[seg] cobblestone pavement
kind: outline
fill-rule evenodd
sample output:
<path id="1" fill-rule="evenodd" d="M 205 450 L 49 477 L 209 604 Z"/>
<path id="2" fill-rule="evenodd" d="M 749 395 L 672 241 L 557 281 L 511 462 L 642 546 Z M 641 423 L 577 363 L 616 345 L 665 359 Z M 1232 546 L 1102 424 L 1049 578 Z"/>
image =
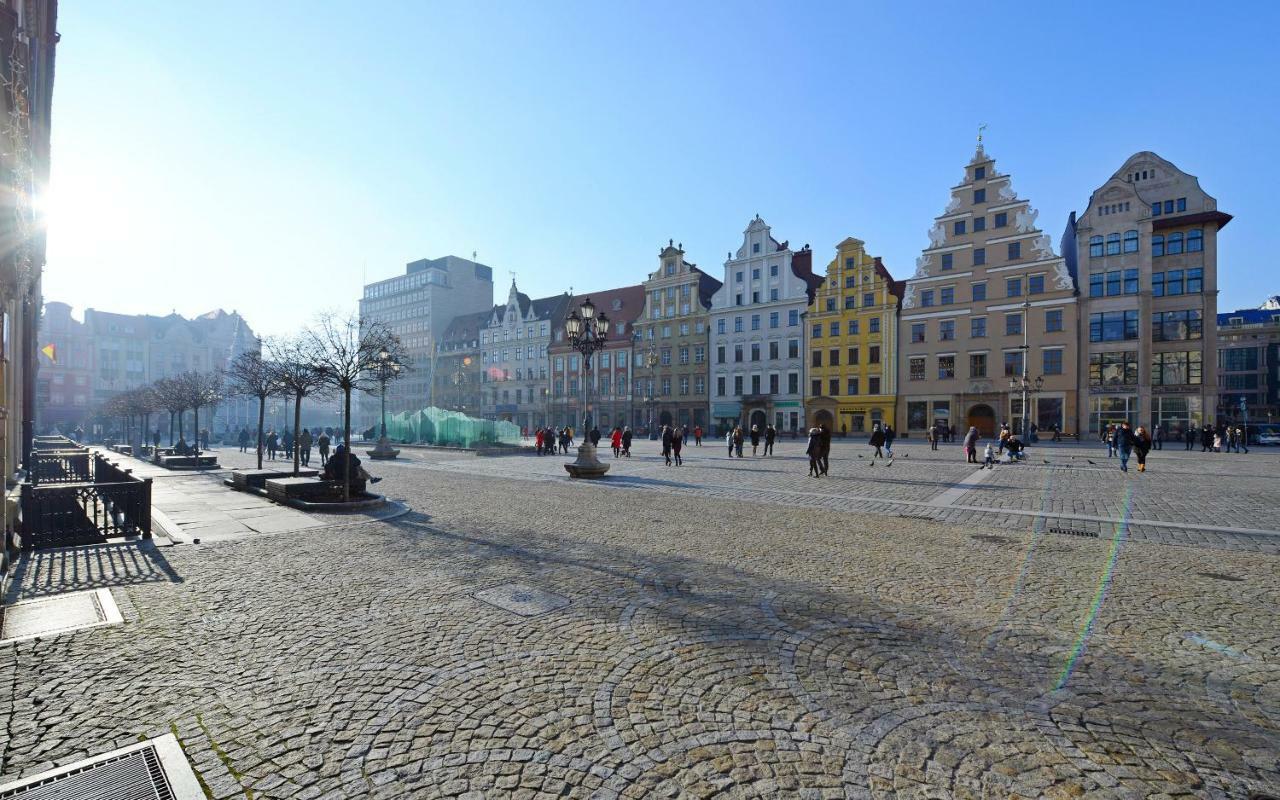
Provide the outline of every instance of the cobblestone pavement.
<path id="1" fill-rule="evenodd" d="M 1078 484 L 1098 494 L 1098 513 L 1140 480 L 1159 486 L 1220 485 L 1221 525 L 1264 528 L 1228 490 L 1233 480 L 1275 474 L 1276 456 L 1167 457 L 1140 478 L 1051 463 L 1103 456 L 1082 448 L 1044 449 L 1051 466 L 1003 468 L 967 484 L 968 468 L 916 447 L 890 469 L 863 466 L 853 445 L 837 445 L 831 480 L 808 479 L 789 441 L 774 461 L 727 461 L 721 448 L 696 450 L 678 471 L 638 454 L 608 484 L 569 482 L 558 458 L 480 458 L 416 451 L 407 463 L 369 465 L 416 513 L 398 519 L 170 547 L 119 545 L 40 555 L 18 563 L 13 599 L 46 595 L 55 588 L 113 587 L 125 624 L 0 647 L 0 773 L 7 778 L 174 731 L 213 798 L 480 797 L 1239 797 L 1280 787 L 1280 557 L 1227 540 L 1172 547 L 1111 523 L 1098 538 L 1059 535 L 1023 516 L 1021 528 L 992 525 L 996 512 L 967 512 L 974 496 L 1035 491 L 1037 475 L 1062 499 Z M 505 586 L 517 612 L 533 610 L 545 592 L 569 603 L 528 617 L 478 599 L 475 593 Z M 901 508 L 978 515 L 954 524 L 892 516 Z"/>

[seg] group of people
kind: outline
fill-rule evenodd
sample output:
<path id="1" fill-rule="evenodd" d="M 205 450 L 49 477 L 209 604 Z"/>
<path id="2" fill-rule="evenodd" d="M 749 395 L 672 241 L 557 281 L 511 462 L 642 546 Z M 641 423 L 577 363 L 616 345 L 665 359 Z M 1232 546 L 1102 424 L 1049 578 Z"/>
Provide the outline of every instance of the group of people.
<path id="1" fill-rule="evenodd" d="M 819 477 L 828 475 L 831 444 L 831 434 L 825 425 L 809 428 L 806 452 L 809 458 L 809 470 L 808 475 L 812 477 Z"/>
<path id="2" fill-rule="evenodd" d="M 1191 452 L 1198 441 L 1201 447 L 1201 452 L 1249 452 L 1247 431 L 1243 426 L 1235 426 L 1219 423 L 1216 427 L 1207 424 L 1198 429 L 1193 426 L 1188 426 L 1183 435 L 1186 450 Z M 1163 449 L 1160 445 L 1156 449 Z"/>
<path id="3" fill-rule="evenodd" d="M 537 428 L 534 433 L 535 445 L 537 455 L 552 455 L 558 452 L 568 453 L 574 441 L 574 430 L 568 426 L 558 429 L 548 426 Z"/>
<path id="4" fill-rule="evenodd" d="M 310 466 L 313 445 L 317 447 L 321 466 L 325 467 L 330 459 L 330 448 L 332 439 L 327 429 L 316 428 L 315 433 L 305 427 L 296 438 L 299 461 L 302 466 Z M 281 434 L 272 429 L 264 433 L 261 448 L 269 460 L 275 460 L 278 456 L 292 461 L 295 443 L 295 437 L 290 429 L 285 428 Z M 241 453 L 247 452 L 252 445 L 253 436 L 247 427 L 243 427 L 236 437 Z M 334 450 L 335 457 L 338 450 Z"/>
<path id="5" fill-rule="evenodd" d="M 726 436 L 726 442 L 729 457 L 744 457 L 744 442 L 749 438 L 752 448 L 753 457 L 759 455 L 760 444 L 764 445 L 764 456 L 771 456 L 774 452 L 774 447 L 777 437 L 777 429 L 771 424 L 766 424 L 762 430 L 758 424 L 753 424 L 748 433 L 739 425 L 728 429 Z"/>
<path id="6" fill-rule="evenodd" d="M 615 426 L 611 433 L 611 448 L 615 459 L 620 457 L 631 458 L 631 453 L 630 449 L 633 437 L 633 434 L 629 426 L 624 428 Z"/>

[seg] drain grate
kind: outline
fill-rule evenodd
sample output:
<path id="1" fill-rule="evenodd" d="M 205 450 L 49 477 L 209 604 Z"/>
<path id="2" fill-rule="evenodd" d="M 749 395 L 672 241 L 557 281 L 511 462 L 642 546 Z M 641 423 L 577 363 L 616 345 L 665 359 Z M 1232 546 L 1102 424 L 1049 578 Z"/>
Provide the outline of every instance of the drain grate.
<path id="1" fill-rule="evenodd" d="M 1097 532 L 1074 528 L 1054 527 L 1050 526 L 1047 531 L 1050 533 L 1089 538 L 1100 538 Z"/>
<path id="2" fill-rule="evenodd" d="M 904 519 L 910 519 L 930 521 L 936 521 L 932 516 L 920 514 L 898 514 L 897 517 Z"/>
<path id="3" fill-rule="evenodd" d="M 21 601 L 6 609 L 0 634 L 0 641 L 9 642 L 59 634 L 76 630 L 121 623 L 123 619 L 109 590 L 104 588 Z"/>
<path id="4" fill-rule="evenodd" d="M 1198 572 L 1197 575 L 1207 578 L 1216 580 L 1236 582 L 1241 582 L 1245 580 L 1244 578 L 1224 573 L 1210 572 Z"/>
<path id="5" fill-rule="evenodd" d="M 0 786 L 0 800 L 200 800 L 204 795 L 175 737 L 167 735 Z"/>
<path id="6" fill-rule="evenodd" d="M 476 592 L 473 596 L 477 599 L 520 616 L 530 617 L 550 612 L 564 607 L 570 604 L 570 600 L 566 597 L 519 583 L 511 583 Z"/>

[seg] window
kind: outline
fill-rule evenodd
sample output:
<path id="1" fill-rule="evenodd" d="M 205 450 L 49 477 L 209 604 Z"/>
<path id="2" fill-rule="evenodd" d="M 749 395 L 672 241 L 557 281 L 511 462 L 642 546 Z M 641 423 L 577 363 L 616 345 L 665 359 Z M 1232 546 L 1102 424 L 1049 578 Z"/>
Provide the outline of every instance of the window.
<path id="1" fill-rule="evenodd" d="M 1096 235 L 1089 238 L 1089 257 L 1100 257 L 1104 255 L 1103 246 L 1103 237 L 1099 235 Z"/>
<path id="2" fill-rule="evenodd" d="M 1023 353 L 1021 350 L 1004 352 L 1004 373 L 1005 377 L 1018 376 L 1022 374 Z"/>
<path id="3" fill-rule="evenodd" d="M 856 308 L 856 295 L 850 295 L 844 297 L 844 308 L 847 310 L 851 310 Z"/>
<path id="4" fill-rule="evenodd" d="M 725 346 L 721 345 L 717 347 L 717 363 L 725 363 L 726 350 Z M 639 354 L 637 354 L 637 358 L 639 358 Z"/>
<path id="5" fill-rule="evenodd" d="M 1105 296 L 1105 273 L 1098 272 L 1096 273 L 1090 273 L 1089 282 L 1089 297 L 1100 297 Z"/>
<path id="6" fill-rule="evenodd" d="M 743 306 L 743 294 L 740 292 L 735 294 L 735 306 Z"/>
<path id="7" fill-rule="evenodd" d="M 950 379 L 955 377 L 955 355 L 949 355 L 944 356 L 940 355 L 937 357 L 938 373 L 938 379 Z"/>
<path id="8" fill-rule="evenodd" d="M 799 325 L 799 311 L 796 309 L 791 309 L 788 313 L 788 326 L 795 326 Z"/>
<path id="9" fill-rule="evenodd" d="M 1168 235 L 1166 242 L 1166 255 L 1176 255 L 1183 253 L 1183 235 L 1180 231 Z"/>
<path id="10" fill-rule="evenodd" d="M 960 220 L 953 223 L 953 231 L 954 235 L 963 235 L 966 231 L 966 224 L 964 220 Z"/>
<path id="11" fill-rule="evenodd" d="M 769 342 L 769 357 L 771 360 L 775 360 L 779 358 L 779 343 L 776 339 Z"/>
<path id="12" fill-rule="evenodd" d="M 1028 294 L 1033 295 L 1044 293 L 1044 275 L 1033 275 L 1028 277 Z"/>
<path id="13" fill-rule="evenodd" d="M 759 268 L 752 268 L 752 280 L 759 280 L 761 277 L 761 273 Z"/>
<path id="14" fill-rule="evenodd" d="M 1017 297 L 1022 295 L 1022 279 L 1018 277 L 1006 279 L 1006 293 L 1008 297 Z"/>
<path id="15" fill-rule="evenodd" d="M 739 363 L 743 361 L 743 345 L 739 344 L 734 344 L 734 362 Z"/>
<path id="16" fill-rule="evenodd" d="M 817 339 L 818 338 L 822 338 L 823 333 L 823 328 L 821 324 L 817 323 L 812 326 L 812 331 L 811 338 Z"/>
<path id="17" fill-rule="evenodd" d="M 969 375 L 971 379 L 976 378 L 985 378 L 987 375 L 987 354 L 983 353 L 972 353 L 969 357 Z"/>
<path id="18" fill-rule="evenodd" d="M 751 294 L 751 300 L 752 304 L 756 304 L 760 303 L 760 295 L 759 291 L 753 290 Z"/>
<path id="19" fill-rule="evenodd" d="M 744 379 L 742 375 L 734 375 L 734 391 L 735 395 L 742 395 L 744 387 Z"/>
<path id="20" fill-rule="evenodd" d="M 1059 349 L 1046 349 L 1042 351 L 1042 373 L 1045 375 L 1061 375 L 1063 372 L 1063 350 Z"/>
<path id="21" fill-rule="evenodd" d="M 1160 385 L 1199 385 L 1202 381 L 1201 351 L 1153 353 L 1151 382 L 1153 386 Z"/>
<path id="22" fill-rule="evenodd" d="M 779 394 L 779 376 L 775 373 L 771 373 L 769 377 L 769 390 L 771 394 Z"/>
<path id="23" fill-rule="evenodd" d="M 811 394 L 814 396 L 818 396 L 822 394 L 821 390 L 822 388 L 821 379 L 813 379 L 811 382 Z"/>
<path id="24" fill-rule="evenodd" d="M 976 302 L 979 301 L 983 301 L 987 300 L 986 285 L 985 281 L 971 284 L 972 290 L 972 300 Z"/>
<path id="25" fill-rule="evenodd" d="M 880 364 L 880 345 L 874 344 L 867 348 L 867 364 Z"/>
<path id="26" fill-rule="evenodd" d="M 1090 353 L 1089 378 L 1090 386 L 1136 385 L 1138 381 L 1138 351 L 1115 351 L 1117 352 Z"/>
<path id="27" fill-rule="evenodd" d="M 941 269 L 945 271 L 953 268 L 953 253 L 945 253 L 941 255 Z"/>
<path id="28" fill-rule="evenodd" d="M 1160 202 L 1152 203 L 1151 212 L 1153 216 L 1157 216 L 1161 215 L 1162 211 L 1162 205 Z"/>
<path id="29" fill-rule="evenodd" d="M 726 393 L 726 378 L 722 376 L 717 377 L 717 396 L 724 396 Z"/>
<path id="30" fill-rule="evenodd" d="M 1163 235 L 1152 235 L 1151 246 L 1152 257 L 1159 257 L 1165 255 L 1165 239 Z"/>
<path id="31" fill-rule="evenodd" d="M 1111 296 L 1120 295 L 1122 292 L 1122 272 L 1118 270 L 1106 272 L 1106 295 Z"/>
<path id="32" fill-rule="evenodd" d="M 847 378 L 846 389 L 846 394 L 851 395 L 859 395 L 859 379 L 856 377 Z"/>
<path id="33" fill-rule="evenodd" d="M 985 223 L 986 221 L 984 216 L 980 216 L 973 219 L 973 230 L 976 232 L 984 231 L 986 227 Z"/>
<path id="34" fill-rule="evenodd" d="M 874 292 L 868 292 L 863 294 L 862 303 L 864 308 L 875 306 L 875 299 Z"/>
<path id="35" fill-rule="evenodd" d="M 985 188 L 983 189 L 978 189 L 973 191 L 973 204 L 986 203 L 985 192 Z"/>
<path id="36" fill-rule="evenodd" d="M 1022 314 L 1019 312 L 1005 315 L 1006 328 L 1005 333 L 1006 336 L 1015 335 L 1021 335 L 1023 327 L 1023 321 Z"/>
<path id="37" fill-rule="evenodd" d="M 1166 293 L 1171 296 L 1183 294 L 1183 270 L 1171 270 L 1166 273 Z"/>
<path id="38" fill-rule="evenodd" d="M 921 294 L 921 307 L 931 307 L 935 305 L 934 300 L 935 296 L 933 290 L 924 290 Z"/>
<path id="39" fill-rule="evenodd" d="M 1186 239 L 1186 252 L 1203 252 L 1203 231 L 1200 229 L 1195 229 L 1187 232 Z"/>
<path id="40" fill-rule="evenodd" d="M 848 320 L 847 329 L 849 335 L 855 335 L 859 334 L 859 320 L 855 319 Z"/>
<path id="41" fill-rule="evenodd" d="M 769 270 L 770 277 L 778 277 L 778 269 L 779 269 L 777 264 L 772 264 L 774 265 L 770 265 Z"/>
<path id="42" fill-rule="evenodd" d="M 671 348 L 667 347 L 661 348 L 660 357 L 660 363 L 664 366 L 668 366 L 671 364 L 672 358 Z"/>
<path id="43" fill-rule="evenodd" d="M 737 271 L 735 274 L 735 283 L 742 283 L 744 279 L 744 271 Z M 758 247 L 758 245 L 755 246 Z"/>
<path id="44" fill-rule="evenodd" d="M 1090 315 L 1090 342 L 1134 340 L 1138 339 L 1138 310 L 1133 310 L 1096 313 Z"/>
<path id="45" fill-rule="evenodd" d="M 909 380 L 916 381 L 921 381 L 925 379 L 926 358 L 922 356 L 909 358 Z"/>
<path id="46" fill-rule="evenodd" d="M 771 288 L 770 291 L 770 301 L 776 302 L 779 298 L 779 292 L 777 288 Z"/>
<path id="47" fill-rule="evenodd" d="M 987 334 L 987 321 L 985 317 L 979 317 L 970 319 L 970 338 L 985 338 Z"/>
<path id="48" fill-rule="evenodd" d="M 974 180 L 980 180 L 985 178 L 985 167 L 981 166 L 974 168 Z"/>
<path id="49" fill-rule="evenodd" d="M 829 325 L 829 335 L 833 337 L 838 337 L 840 334 L 840 326 L 839 321 L 832 321 Z"/>
<path id="50" fill-rule="evenodd" d="M 1008 252 L 1008 260 L 1013 261 L 1021 259 L 1021 242 L 1013 242 L 1008 244 L 1007 248 Z"/>
<path id="51" fill-rule="evenodd" d="M 1152 341 L 1170 341 L 1193 340 L 1201 339 L 1203 335 L 1201 311 L 1197 310 L 1157 312 L 1152 315 Z"/>
<path id="52" fill-rule="evenodd" d="M 1007 212 L 999 212 L 994 215 L 994 227 L 998 228 L 1007 227 Z"/>
<path id="53" fill-rule="evenodd" d="M 1106 242 L 1106 255 L 1118 255 L 1121 251 L 1121 237 L 1119 233 L 1112 233 L 1107 235 Z"/>
<path id="54" fill-rule="evenodd" d="M 1201 293 L 1203 290 L 1203 272 L 1202 268 L 1193 268 L 1186 271 L 1186 287 L 1187 293 Z"/>
<path id="55" fill-rule="evenodd" d="M 876 334 L 880 332 L 880 318 L 873 318 L 869 320 L 869 334 Z"/>
<path id="56" fill-rule="evenodd" d="M 788 358 L 799 358 L 799 339 L 790 339 L 788 342 Z"/>
<path id="57" fill-rule="evenodd" d="M 799 379 L 799 374 L 794 372 L 788 374 L 788 393 L 793 394 L 798 393 Z"/>
<path id="58" fill-rule="evenodd" d="M 838 396 L 839 392 L 839 378 L 831 378 L 829 381 L 829 392 L 830 396 Z"/>
<path id="59" fill-rule="evenodd" d="M 678 364 L 685 365 L 689 364 L 689 347 L 681 347 L 678 351 Z M 606 364 L 602 364 L 602 366 L 607 366 Z"/>
<path id="60" fill-rule="evenodd" d="M 953 341 L 955 338 L 955 320 L 944 320 L 939 323 L 939 341 Z"/>
<path id="61" fill-rule="evenodd" d="M 859 364 L 859 348 L 855 347 L 850 347 L 847 352 L 847 363 L 850 365 L 855 365 Z"/>
<path id="62" fill-rule="evenodd" d="M 743 332 L 743 318 L 739 316 L 734 318 L 734 332 Z"/>
<path id="63" fill-rule="evenodd" d="M 822 367 L 822 352 L 819 350 L 813 350 L 811 353 L 811 367 Z"/>
<path id="64" fill-rule="evenodd" d="M 750 358 L 752 362 L 757 362 L 761 360 L 761 347 L 759 342 L 753 342 L 750 346 Z"/>
<path id="65" fill-rule="evenodd" d="M 973 265 L 978 266 L 985 265 L 985 248 L 975 248 L 973 251 Z"/>
<path id="66" fill-rule="evenodd" d="M 778 328 L 780 323 L 780 316 L 779 312 L 770 312 L 769 317 L 769 328 L 774 329 Z"/>
<path id="67" fill-rule="evenodd" d="M 1219 360 L 1221 369 L 1225 372 L 1244 372 L 1257 370 L 1259 365 L 1259 349 L 1255 347 L 1237 348 L 1219 350 Z"/>
<path id="68" fill-rule="evenodd" d="M 761 323 L 761 318 L 759 314 L 753 314 L 751 317 L 751 330 L 755 331 L 760 329 Z"/>
<path id="69" fill-rule="evenodd" d="M 1134 230 L 1129 230 L 1124 233 L 1123 244 L 1123 253 L 1136 253 L 1139 249 L 1139 238 L 1138 231 Z"/>
<path id="70" fill-rule="evenodd" d="M 1139 286 L 1139 271 L 1136 269 L 1125 269 L 1123 276 L 1123 294 L 1137 294 Z"/>
<path id="71" fill-rule="evenodd" d="M 1186 198 L 1178 198 L 1176 201 L 1176 210 L 1179 212 L 1186 212 Z"/>
<path id="72" fill-rule="evenodd" d="M 1045 332 L 1059 332 L 1063 330 L 1063 311 L 1059 309 L 1046 310 L 1045 319 Z"/>
<path id="73" fill-rule="evenodd" d="M 1166 200 L 1163 205 L 1165 214 L 1169 214 L 1173 213 L 1174 209 L 1174 200 Z"/>
<path id="74" fill-rule="evenodd" d="M 954 287 L 945 287 L 940 290 L 940 303 L 943 305 L 949 305 L 954 303 Z"/>
<path id="75" fill-rule="evenodd" d="M 725 318 L 721 318 L 717 320 L 717 333 L 721 335 L 726 334 L 727 330 L 727 322 Z"/>

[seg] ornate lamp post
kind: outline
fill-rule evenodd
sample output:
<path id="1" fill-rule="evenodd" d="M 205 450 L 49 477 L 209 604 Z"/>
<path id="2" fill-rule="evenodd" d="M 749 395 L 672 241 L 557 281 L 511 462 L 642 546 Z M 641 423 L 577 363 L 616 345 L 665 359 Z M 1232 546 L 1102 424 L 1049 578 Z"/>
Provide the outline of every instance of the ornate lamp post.
<path id="1" fill-rule="evenodd" d="M 1024 445 L 1030 444 L 1030 420 L 1029 397 L 1040 392 L 1043 386 L 1044 380 L 1042 376 L 1038 377 L 1033 381 L 1028 380 L 1025 363 L 1025 352 L 1024 355 L 1024 364 L 1022 377 L 1011 377 L 1009 381 L 1010 391 L 1016 393 L 1021 393 L 1022 423 L 1022 438 Z"/>
<path id="2" fill-rule="evenodd" d="M 370 458 L 378 460 L 388 460 L 397 458 L 399 450 L 391 446 L 386 435 L 386 385 L 399 377 L 402 367 L 387 351 L 381 351 L 378 357 L 374 373 L 374 379 L 378 382 L 380 389 L 380 435 L 375 447 L 367 452 Z"/>
<path id="3" fill-rule="evenodd" d="M 605 346 L 610 324 L 607 316 L 602 313 L 597 316 L 595 306 L 586 298 L 578 310 L 571 313 L 565 322 L 565 331 L 570 345 L 582 355 L 582 371 L 584 398 L 584 416 L 582 443 L 578 448 L 578 458 L 564 466 L 573 478 L 602 478 L 610 466 L 600 462 L 596 455 L 596 449 L 590 439 L 592 424 L 590 369 L 592 355 Z"/>
<path id="4" fill-rule="evenodd" d="M 649 417 L 648 426 L 649 437 L 652 441 L 658 438 L 657 432 L 655 428 L 655 416 L 659 399 L 658 394 L 660 390 L 660 381 L 657 370 L 660 360 L 657 351 L 654 347 L 650 347 L 645 357 L 647 366 L 651 375 L 646 398 L 649 406 Z"/>

